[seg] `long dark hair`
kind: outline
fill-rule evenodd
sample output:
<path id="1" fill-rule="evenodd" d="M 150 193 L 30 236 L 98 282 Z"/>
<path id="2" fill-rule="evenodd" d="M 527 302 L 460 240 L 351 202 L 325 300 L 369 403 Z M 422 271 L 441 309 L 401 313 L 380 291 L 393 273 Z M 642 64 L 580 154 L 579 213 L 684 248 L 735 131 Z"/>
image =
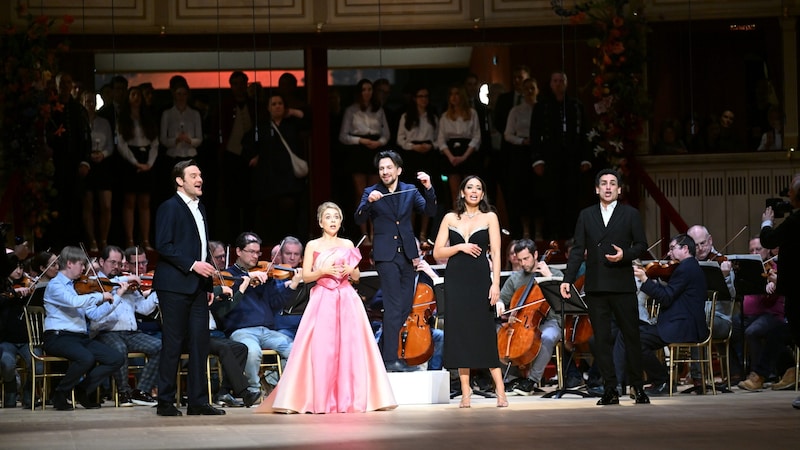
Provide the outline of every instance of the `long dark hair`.
<path id="1" fill-rule="evenodd" d="M 495 208 L 488 202 L 488 195 L 486 191 L 486 183 L 481 178 L 476 175 L 468 175 L 462 181 L 459 188 L 459 194 L 455 203 L 455 211 L 459 218 L 466 212 L 466 203 L 463 196 L 461 194 L 465 188 L 466 185 L 469 181 L 474 179 L 479 181 L 481 185 L 481 188 L 484 194 L 478 205 L 479 211 L 483 213 L 491 212 L 495 212 Z"/>
<path id="2" fill-rule="evenodd" d="M 366 79 L 360 79 L 356 85 L 355 92 L 355 99 L 354 103 L 358 104 L 362 110 L 367 110 L 366 106 L 373 112 L 377 112 L 381 107 L 374 94 L 374 84 L 370 80 Z M 370 84 L 373 88 L 373 92 L 369 105 L 363 105 L 362 89 L 365 84 Z"/>
<path id="3" fill-rule="evenodd" d="M 142 101 L 139 107 L 139 123 L 145 136 L 152 141 L 158 137 L 158 125 L 145 105 L 141 90 L 138 86 L 129 89 L 129 96 L 131 91 L 137 90 L 142 97 Z M 132 105 L 126 100 L 125 104 L 120 110 L 118 125 L 119 132 L 123 139 L 127 141 L 133 138 L 134 131 L 134 124 L 131 113 L 131 109 Z"/>
<path id="4" fill-rule="evenodd" d="M 426 87 L 421 86 L 412 91 L 412 95 L 406 111 L 405 129 L 410 131 L 414 128 L 419 126 L 420 122 L 420 118 L 416 102 L 416 97 L 420 91 L 428 91 L 430 96 L 430 90 Z M 430 102 L 426 108 L 427 118 L 428 121 L 435 130 L 436 124 L 436 119 L 435 112 Z"/>

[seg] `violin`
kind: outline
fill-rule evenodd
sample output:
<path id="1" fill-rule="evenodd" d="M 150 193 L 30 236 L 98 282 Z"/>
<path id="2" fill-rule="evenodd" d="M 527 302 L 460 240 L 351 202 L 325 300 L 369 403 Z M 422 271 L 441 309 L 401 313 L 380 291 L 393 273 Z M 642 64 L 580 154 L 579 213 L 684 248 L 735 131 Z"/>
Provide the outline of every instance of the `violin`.
<path id="1" fill-rule="evenodd" d="M 512 297 L 510 305 L 514 305 L 508 319 L 500 328 L 497 334 L 498 352 L 501 360 L 506 363 L 513 363 L 519 366 L 530 364 L 537 356 L 541 348 L 541 331 L 538 327 L 546 317 L 551 307 L 546 301 L 539 285 L 535 283 L 535 279 L 532 275 L 529 283 L 525 286 L 518 288 Z"/>
<path id="2" fill-rule="evenodd" d="M 655 261 L 649 263 L 643 268 L 648 278 L 659 278 L 664 281 L 668 280 L 680 262 L 676 260 L 668 261 L 667 262 Z"/>
<path id="3" fill-rule="evenodd" d="M 588 343 L 593 335 L 593 330 L 589 316 L 585 314 L 568 314 L 564 316 L 565 340 L 565 348 L 570 351 L 578 346 L 583 346 Z M 580 275 L 573 284 L 578 291 L 581 291 L 585 282 L 585 275 Z"/>
<path id="4" fill-rule="evenodd" d="M 233 287 L 236 281 L 241 280 L 242 278 L 234 275 L 227 271 L 218 271 L 216 275 L 213 277 L 213 286 L 222 286 Z M 253 281 L 251 278 L 251 286 L 253 285 Z"/>
<path id="5" fill-rule="evenodd" d="M 566 255 L 560 248 L 559 244 L 556 240 L 552 240 L 549 244 L 549 248 L 545 251 L 542 257 L 542 261 L 548 264 L 553 264 L 566 263 L 567 261 Z"/>
<path id="6" fill-rule="evenodd" d="M 289 267 L 277 265 L 266 261 L 259 261 L 256 266 L 249 270 L 255 272 L 257 271 L 262 272 L 267 272 L 268 278 L 273 278 L 279 280 L 285 280 L 291 278 L 295 275 L 296 271 L 295 269 Z"/>
<path id="7" fill-rule="evenodd" d="M 432 287 L 425 283 L 417 283 L 416 290 L 411 312 L 400 330 L 398 346 L 398 358 L 406 362 L 410 366 L 422 364 L 430 359 L 434 351 L 434 345 L 431 328 L 436 304 Z"/>
<path id="8" fill-rule="evenodd" d="M 727 257 L 720 253 L 716 253 L 714 254 L 709 254 L 707 258 L 707 261 L 714 261 L 720 264 L 724 263 L 722 262 L 728 261 Z"/>
<path id="9" fill-rule="evenodd" d="M 81 275 L 78 279 L 74 280 L 73 284 L 76 292 L 80 295 L 95 293 L 100 293 L 107 292 L 112 289 L 121 285 L 111 281 L 105 277 L 93 277 L 86 275 Z"/>

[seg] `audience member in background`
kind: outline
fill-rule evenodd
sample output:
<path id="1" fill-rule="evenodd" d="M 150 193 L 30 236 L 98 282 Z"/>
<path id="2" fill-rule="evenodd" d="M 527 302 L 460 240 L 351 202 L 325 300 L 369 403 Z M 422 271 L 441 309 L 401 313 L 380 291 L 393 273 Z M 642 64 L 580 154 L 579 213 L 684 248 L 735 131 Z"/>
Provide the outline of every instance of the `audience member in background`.
<path id="1" fill-rule="evenodd" d="M 655 144 L 653 153 L 662 155 L 681 154 L 689 153 L 686 146 L 679 136 L 681 129 L 680 124 L 677 120 L 669 119 L 662 122 L 659 138 Z"/>
<path id="2" fill-rule="evenodd" d="M 771 107 L 768 112 L 769 129 L 763 133 L 758 149 L 758 151 L 775 151 L 784 149 L 783 140 L 783 133 L 784 123 L 783 114 L 779 108 Z"/>
<path id="3" fill-rule="evenodd" d="M 138 222 L 141 242 L 148 251 L 153 250 L 150 244 L 150 197 L 155 184 L 153 167 L 157 158 L 159 149 L 158 128 L 156 120 L 143 105 L 141 89 L 134 87 L 129 90 L 128 103 L 120 112 L 118 125 L 119 139 L 117 147 L 120 154 L 126 163 L 122 173 L 124 198 L 123 207 L 123 224 L 127 246 L 134 246 L 134 214 L 138 211 Z"/>
<path id="4" fill-rule="evenodd" d="M 87 177 L 87 188 L 83 200 L 83 222 L 90 244 L 90 251 L 96 251 L 106 246 L 111 222 L 112 192 L 116 184 L 116 178 L 119 174 L 116 170 L 119 161 L 115 149 L 112 130 L 108 121 L 96 113 L 96 95 L 94 91 L 88 90 L 81 93 L 80 100 L 87 112 L 91 133 L 92 149 L 90 157 L 91 169 Z M 94 206 L 96 199 L 98 208 L 96 221 Z"/>

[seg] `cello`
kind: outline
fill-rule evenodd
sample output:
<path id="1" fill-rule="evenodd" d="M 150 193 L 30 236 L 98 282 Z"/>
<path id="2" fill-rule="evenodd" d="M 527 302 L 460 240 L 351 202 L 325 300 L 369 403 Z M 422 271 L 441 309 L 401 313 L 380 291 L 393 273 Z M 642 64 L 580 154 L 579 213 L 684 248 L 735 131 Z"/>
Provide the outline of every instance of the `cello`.
<path id="1" fill-rule="evenodd" d="M 532 275 L 527 285 L 517 289 L 512 297 L 510 304 L 514 305 L 510 312 L 508 322 L 503 324 L 498 331 L 497 335 L 498 351 L 501 360 L 507 364 L 524 365 L 530 364 L 537 356 L 541 348 L 541 331 L 538 327 L 546 317 L 550 307 L 536 281 Z"/>
<path id="2" fill-rule="evenodd" d="M 434 345 L 431 328 L 436 303 L 432 287 L 425 283 L 417 283 L 411 312 L 400 330 L 398 344 L 398 358 L 405 361 L 409 367 L 422 364 L 430 359 L 434 351 Z"/>
<path id="3" fill-rule="evenodd" d="M 569 352 L 578 346 L 582 346 L 588 343 L 593 335 L 593 329 L 588 314 L 568 314 L 564 316 L 564 346 Z M 573 284 L 579 292 L 582 290 L 585 280 L 585 275 L 580 275 Z M 581 352 L 587 349 L 581 347 Z"/>

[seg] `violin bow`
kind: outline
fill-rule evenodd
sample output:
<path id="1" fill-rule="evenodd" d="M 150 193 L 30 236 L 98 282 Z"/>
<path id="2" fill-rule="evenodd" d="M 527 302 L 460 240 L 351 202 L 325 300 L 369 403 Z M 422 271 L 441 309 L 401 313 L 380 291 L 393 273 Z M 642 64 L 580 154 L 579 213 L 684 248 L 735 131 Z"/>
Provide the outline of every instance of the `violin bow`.
<path id="1" fill-rule="evenodd" d="M 367 237 L 366 233 L 365 235 L 363 235 L 356 245 L 355 248 L 359 248 L 362 243 L 364 242 Z"/>
<path id="2" fill-rule="evenodd" d="M 89 258 L 88 252 L 87 252 L 83 243 L 81 242 L 79 245 L 85 256 L 88 264 L 87 275 L 90 271 L 94 275 L 95 279 L 99 286 L 101 292 L 106 292 L 105 288 L 100 280 L 98 275 L 93 266 L 93 262 Z"/>
<path id="3" fill-rule="evenodd" d="M 656 241 L 656 242 L 646 249 L 647 253 L 648 252 L 654 248 L 659 244 L 662 242 L 663 238 L 661 238 Z"/>
<path id="4" fill-rule="evenodd" d="M 36 286 L 38 282 L 42 275 L 48 271 L 59 259 L 55 259 L 46 266 L 44 270 L 42 270 L 40 274 L 33 278 L 32 277 L 31 283 L 32 289 L 31 289 L 23 311 L 17 320 L 22 320 L 24 313 L 25 309 L 29 306 L 32 299 L 36 290 Z"/>
<path id="5" fill-rule="evenodd" d="M 744 225 L 735 236 L 728 241 L 720 250 L 717 250 L 721 253 L 726 248 L 736 239 L 748 228 L 748 225 Z"/>

